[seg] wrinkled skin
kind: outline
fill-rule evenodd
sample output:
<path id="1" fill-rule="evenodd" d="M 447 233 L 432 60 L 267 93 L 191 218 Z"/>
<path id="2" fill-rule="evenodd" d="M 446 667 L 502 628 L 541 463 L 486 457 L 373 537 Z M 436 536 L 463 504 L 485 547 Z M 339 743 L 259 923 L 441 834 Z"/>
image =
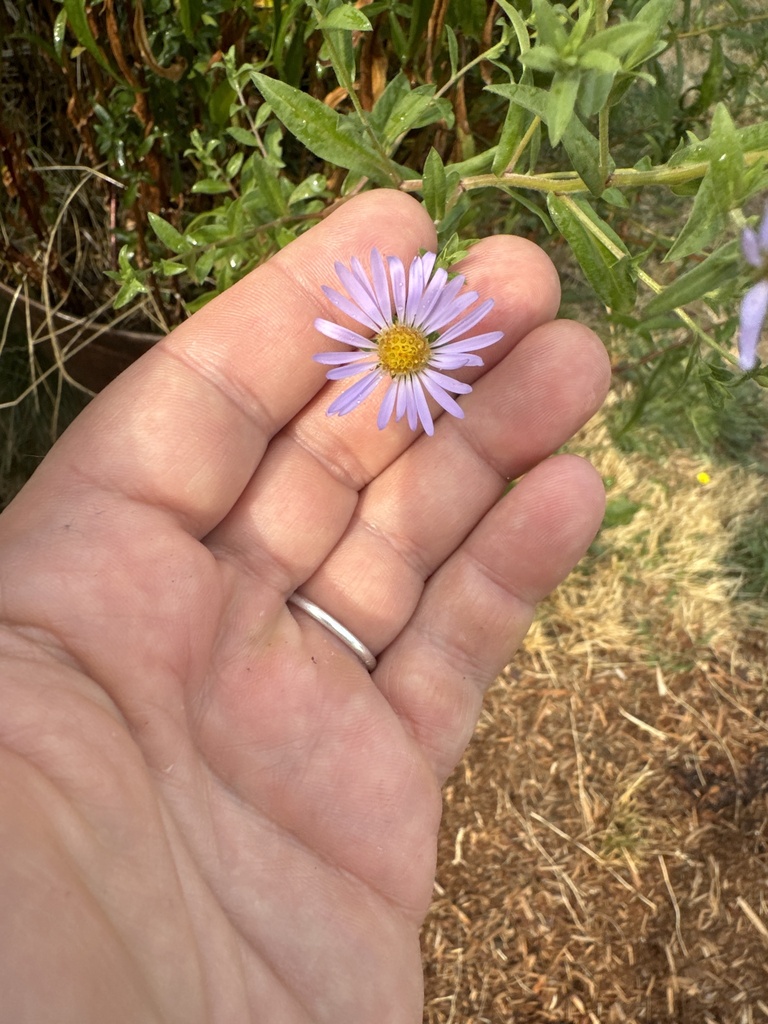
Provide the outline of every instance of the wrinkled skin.
<path id="1" fill-rule="evenodd" d="M 328 403 L 346 384 L 329 385 L 311 355 L 327 345 L 312 328 L 315 316 L 334 316 L 319 287 L 334 282 L 333 261 L 367 257 L 372 245 L 406 259 L 435 244 L 432 224 L 415 200 L 381 190 L 351 201 L 175 331 L 90 404 L 0 520 L 0 1019 L 16 1024 L 133 1022 L 315 1024 L 417 1024 L 422 1018 L 422 987 L 418 937 L 432 889 L 442 782 L 460 757 L 479 715 L 484 688 L 508 661 L 530 623 L 535 603 L 557 585 L 586 549 L 602 517 L 603 490 L 591 466 L 572 456 L 548 457 L 598 408 L 608 384 L 607 360 L 597 337 L 579 324 L 553 320 L 560 300 L 556 275 L 544 254 L 526 240 L 497 236 L 476 245 L 462 267 L 470 286 L 497 302 L 482 328 L 505 330 L 505 339 L 486 351 L 462 420 L 440 416 L 434 438 L 415 437 L 404 422 L 378 432 L 375 397 L 344 418 L 325 416 Z M 380 659 L 372 677 L 346 647 L 285 599 L 298 586 L 361 637 Z M 505 481 L 525 478 L 501 501 Z"/>

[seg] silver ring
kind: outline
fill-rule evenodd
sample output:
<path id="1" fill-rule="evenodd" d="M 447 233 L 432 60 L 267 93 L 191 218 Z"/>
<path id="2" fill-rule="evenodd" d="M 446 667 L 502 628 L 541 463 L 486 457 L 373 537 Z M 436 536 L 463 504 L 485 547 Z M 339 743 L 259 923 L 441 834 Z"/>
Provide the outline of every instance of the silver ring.
<path id="1" fill-rule="evenodd" d="M 326 628 L 351 649 L 369 671 L 370 673 L 376 668 L 377 660 L 370 650 L 350 631 L 328 613 L 313 602 L 297 593 L 293 593 L 287 600 L 299 608 Z"/>

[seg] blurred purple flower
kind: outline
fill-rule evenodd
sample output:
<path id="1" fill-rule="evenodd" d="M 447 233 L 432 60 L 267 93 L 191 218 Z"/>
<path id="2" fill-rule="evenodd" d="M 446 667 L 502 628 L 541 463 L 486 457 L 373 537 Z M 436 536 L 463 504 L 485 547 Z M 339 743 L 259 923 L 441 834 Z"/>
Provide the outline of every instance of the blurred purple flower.
<path id="1" fill-rule="evenodd" d="M 740 315 L 740 324 L 738 344 L 739 354 L 739 364 L 742 370 L 747 371 L 754 369 L 758 362 L 756 350 L 768 310 L 768 281 L 765 277 L 749 289 L 742 300 Z M 742 235 L 742 250 L 745 258 L 751 266 L 762 271 L 764 275 L 768 272 L 768 207 L 756 231 L 748 227 L 744 228 Z"/>
<path id="2" fill-rule="evenodd" d="M 353 257 L 349 268 L 337 262 L 334 269 L 347 295 L 324 285 L 323 292 L 338 309 L 374 334 L 370 337 L 322 318 L 315 319 L 315 328 L 329 339 L 348 345 L 354 350 L 325 352 L 313 356 L 317 362 L 333 366 L 326 375 L 331 381 L 364 374 L 338 397 L 328 407 L 328 415 L 344 415 L 358 406 L 375 390 L 381 379 L 391 379 L 383 396 L 377 422 L 382 430 L 393 416 L 399 421 L 405 416 L 412 431 L 421 423 L 428 436 L 434 434 L 434 424 L 426 397 L 427 393 L 447 412 L 462 419 L 465 414 L 452 395 L 470 393 L 472 387 L 443 373 L 466 366 L 483 366 L 482 358 L 471 353 L 496 343 L 504 334 L 498 331 L 464 337 L 492 308 L 493 300 L 486 300 L 462 317 L 463 312 L 478 299 L 477 291 L 460 292 L 466 280 L 460 274 L 449 279 L 446 269 L 435 269 L 436 255 L 431 252 L 413 259 L 407 272 L 401 260 L 391 255 L 385 260 L 376 248 L 370 253 L 370 277 L 358 259 Z"/>

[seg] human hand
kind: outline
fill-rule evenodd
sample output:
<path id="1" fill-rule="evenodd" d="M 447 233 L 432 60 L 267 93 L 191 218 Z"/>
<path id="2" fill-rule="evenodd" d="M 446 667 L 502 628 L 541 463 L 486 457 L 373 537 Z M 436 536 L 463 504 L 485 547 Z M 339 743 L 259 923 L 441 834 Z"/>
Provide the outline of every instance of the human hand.
<path id="1" fill-rule="evenodd" d="M 433 437 L 414 436 L 404 422 L 377 430 L 375 405 L 367 403 L 343 418 L 327 417 L 326 408 L 345 382 L 328 385 L 311 355 L 329 346 L 313 328 L 314 318 L 332 312 L 319 287 L 334 282 L 333 261 L 366 256 L 374 245 L 408 261 L 421 247 L 434 248 L 433 225 L 413 199 L 379 190 L 351 201 L 172 333 L 95 399 L 59 442 L 0 520 L 0 831 L 0 1019 L 11 1022 L 268 1022 L 274 1024 L 417 1024 L 423 1008 L 418 931 L 431 897 L 442 782 L 461 756 L 479 714 L 484 688 L 507 662 L 531 621 L 534 604 L 561 580 L 589 545 L 603 514 L 602 487 L 591 466 L 572 456 L 548 457 L 598 408 L 608 384 L 607 360 L 595 335 L 577 324 L 553 320 L 560 299 L 554 269 L 541 251 L 521 238 L 491 237 L 474 247 L 461 268 L 471 287 L 496 301 L 482 328 L 505 330 L 505 339 L 483 352 L 485 368 L 464 372 L 475 388 L 462 402 L 467 418 L 440 417 Z M 285 599 L 297 588 L 341 621 L 379 656 L 372 677 L 349 649 Z M 507 478 L 524 479 L 499 502 Z"/>

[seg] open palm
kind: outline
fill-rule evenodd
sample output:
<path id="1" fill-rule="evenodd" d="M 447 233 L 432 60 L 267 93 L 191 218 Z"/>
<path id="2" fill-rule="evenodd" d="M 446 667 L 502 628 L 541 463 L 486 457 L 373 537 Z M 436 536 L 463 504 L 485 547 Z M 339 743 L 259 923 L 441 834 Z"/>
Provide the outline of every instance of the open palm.
<path id="1" fill-rule="evenodd" d="M 311 354 L 326 346 L 312 326 L 315 316 L 331 314 L 319 286 L 333 281 L 333 261 L 366 257 L 373 246 L 406 259 L 435 244 L 432 225 L 413 199 L 383 190 L 351 201 L 178 329 L 94 400 L 0 520 L 0 960 L 1 1019 L 16 1022 L 268 1022 L 272 1024 L 416 1024 L 422 1017 L 418 930 L 431 898 L 441 783 L 458 760 L 476 722 L 484 687 L 504 665 L 529 625 L 534 604 L 564 577 L 591 540 L 603 510 L 601 486 L 590 466 L 571 456 L 548 458 L 599 405 L 607 383 L 607 363 L 597 338 L 578 324 L 552 320 L 559 304 L 556 277 L 545 255 L 524 240 L 496 236 L 476 245 L 462 268 L 471 286 L 497 303 L 482 328 L 504 330 L 464 403 L 466 419 L 439 418 L 434 438 L 415 437 L 403 422 L 378 431 L 374 399 L 343 418 L 326 417 L 327 404 L 345 385 L 327 385 Z M 344 645 L 285 599 L 298 588 L 351 629 L 380 657 L 372 676 Z M 507 479 L 524 479 L 500 502 Z"/>

